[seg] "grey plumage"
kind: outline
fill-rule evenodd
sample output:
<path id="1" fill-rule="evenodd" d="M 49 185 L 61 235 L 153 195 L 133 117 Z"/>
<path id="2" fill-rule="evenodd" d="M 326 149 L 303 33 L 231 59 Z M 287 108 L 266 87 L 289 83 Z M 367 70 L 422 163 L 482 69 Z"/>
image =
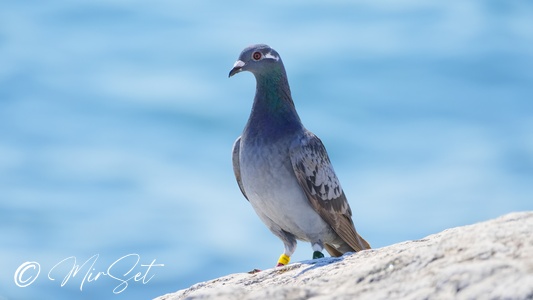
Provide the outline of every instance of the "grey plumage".
<path id="1" fill-rule="evenodd" d="M 333 256 L 339 256 L 346 252 L 358 251 L 370 248 L 369 244 L 356 232 L 351 218 L 352 212 L 321 140 L 303 126 L 296 111 L 291 95 L 286 73 L 279 54 L 269 46 L 260 44 L 251 46 L 243 50 L 229 75 L 230 77 L 242 71 L 250 71 L 256 78 L 256 92 L 251 114 L 242 134 L 236 141 L 233 147 L 233 168 L 240 190 L 262 220 L 272 232 L 282 240 L 285 246 L 284 256 L 291 257 L 296 247 L 296 239 L 310 242 L 316 254 L 325 248 Z M 280 259 L 278 265 L 286 264 Z"/>

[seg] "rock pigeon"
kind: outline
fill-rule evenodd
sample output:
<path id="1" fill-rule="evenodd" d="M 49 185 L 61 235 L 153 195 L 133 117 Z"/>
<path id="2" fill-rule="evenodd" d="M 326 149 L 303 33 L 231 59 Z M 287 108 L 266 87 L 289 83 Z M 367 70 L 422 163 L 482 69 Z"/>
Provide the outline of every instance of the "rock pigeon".
<path id="1" fill-rule="evenodd" d="M 284 244 L 284 253 L 280 256 L 277 266 L 282 266 L 288 264 L 299 240 L 310 242 L 313 250 L 313 259 L 324 257 L 322 253 L 324 248 L 333 256 L 340 256 L 344 253 L 370 249 L 370 245 L 357 233 L 351 218 L 352 212 L 321 140 L 303 126 L 297 113 L 293 102 L 285 69 L 279 54 L 268 45 L 258 44 L 245 48 L 229 73 L 229 77 L 243 71 L 250 71 L 256 77 L 256 91 L 251 113 L 242 134 L 234 143 L 232 157 L 234 173 L 240 190 L 263 222 Z"/>

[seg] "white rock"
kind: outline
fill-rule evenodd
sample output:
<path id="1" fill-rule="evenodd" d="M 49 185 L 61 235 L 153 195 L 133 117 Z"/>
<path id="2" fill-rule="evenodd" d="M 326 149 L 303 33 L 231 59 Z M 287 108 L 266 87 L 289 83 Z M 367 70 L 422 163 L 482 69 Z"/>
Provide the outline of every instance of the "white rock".
<path id="1" fill-rule="evenodd" d="M 472 225 L 450 229 L 427 237 L 421 240 L 405 242 L 378 249 L 374 249 L 345 255 L 339 258 L 329 258 L 292 264 L 285 267 L 266 270 L 255 274 L 234 274 L 197 284 L 185 289 L 155 299 L 160 300 L 193 299 L 394 299 L 533 299 L 533 211 L 509 214 L 493 220 Z"/>

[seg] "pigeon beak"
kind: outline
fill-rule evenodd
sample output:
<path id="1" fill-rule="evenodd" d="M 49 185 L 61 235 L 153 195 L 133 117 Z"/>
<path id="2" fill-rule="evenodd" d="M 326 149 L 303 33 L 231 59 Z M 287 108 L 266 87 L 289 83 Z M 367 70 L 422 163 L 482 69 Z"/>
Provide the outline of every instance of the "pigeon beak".
<path id="1" fill-rule="evenodd" d="M 227 77 L 230 77 L 242 71 L 242 69 L 245 65 L 245 63 L 243 61 L 239 60 L 237 60 L 234 65 L 232 69 L 229 73 L 229 76 Z"/>

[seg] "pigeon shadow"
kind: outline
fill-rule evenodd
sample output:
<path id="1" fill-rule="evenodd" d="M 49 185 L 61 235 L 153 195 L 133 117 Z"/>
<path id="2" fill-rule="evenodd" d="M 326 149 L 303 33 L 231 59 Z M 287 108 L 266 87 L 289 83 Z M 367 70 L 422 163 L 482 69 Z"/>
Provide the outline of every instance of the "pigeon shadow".
<path id="1" fill-rule="evenodd" d="M 340 257 L 331 257 L 316 259 L 303 261 L 299 262 L 303 265 L 311 265 L 304 269 L 294 276 L 294 278 L 298 277 L 302 275 L 311 270 L 333 264 L 340 261 L 344 260 L 347 255 L 351 255 L 355 252 L 349 252 Z"/>

